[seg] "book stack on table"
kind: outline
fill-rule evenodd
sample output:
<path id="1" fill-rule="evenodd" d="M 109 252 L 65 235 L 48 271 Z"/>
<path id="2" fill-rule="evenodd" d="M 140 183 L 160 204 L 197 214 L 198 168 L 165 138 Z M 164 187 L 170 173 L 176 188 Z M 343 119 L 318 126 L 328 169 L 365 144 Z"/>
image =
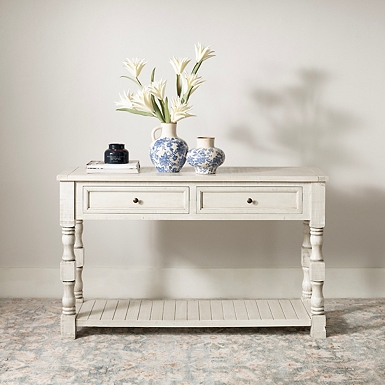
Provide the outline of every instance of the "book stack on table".
<path id="1" fill-rule="evenodd" d="M 140 162 L 136 160 L 132 160 L 128 163 L 122 164 L 109 164 L 102 161 L 91 161 L 86 165 L 86 169 L 87 173 L 140 173 Z"/>

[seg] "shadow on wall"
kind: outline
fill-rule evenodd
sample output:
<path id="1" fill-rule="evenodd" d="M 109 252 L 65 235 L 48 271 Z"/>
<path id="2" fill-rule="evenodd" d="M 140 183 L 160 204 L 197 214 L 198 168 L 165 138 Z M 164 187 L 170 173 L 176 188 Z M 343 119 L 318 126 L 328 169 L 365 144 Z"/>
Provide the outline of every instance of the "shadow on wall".
<path id="1" fill-rule="evenodd" d="M 265 118 L 269 129 L 272 134 L 269 143 L 264 143 L 257 135 L 254 129 L 245 125 L 232 128 L 229 133 L 231 139 L 257 151 L 270 153 L 282 150 L 290 159 L 297 158 L 297 164 L 318 166 L 327 173 L 332 173 L 339 168 L 360 166 L 362 171 L 362 162 L 356 154 L 349 151 L 344 139 L 351 131 L 359 129 L 360 119 L 352 113 L 337 110 L 324 101 L 323 92 L 331 77 L 326 73 L 316 70 L 301 70 L 298 74 L 298 84 L 277 90 L 256 89 L 252 96 L 256 104 L 256 112 Z M 161 259 L 160 264 L 166 267 L 174 265 L 173 261 L 178 260 L 178 266 L 185 263 L 187 267 L 287 267 L 300 266 L 300 248 L 302 241 L 302 225 L 298 222 L 283 222 L 223 221 L 198 221 L 186 222 L 160 221 L 157 225 L 157 243 L 155 247 Z M 385 194 L 382 190 L 368 188 L 353 192 L 349 195 L 342 193 L 344 186 L 338 186 L 338 180 L 331 180 L 327 192 L 327 221 L 325 236 L 324 256 L 328 267 L 384 267 L 385 245 L 382 241 L 385 216 Z"/>
<path id="2" fill-rule="evenodd" d="M 156 227 L 156 241 L 153 246 L 160 259 L 159 266 L 167 268 L 174 268 L 199 269 L 196 283 L 200 282 L 203 287 L 194 287 L 193 293 L 202 292 L 201 297 L 206 296 L 205 287 L 210 287 L 209 291 L 218 293 L 221 297 L 225 292 L 228 298 L 235 294 L 231 287 L 236 287 L 238 292 L 244 292 L 239 286 L 245 278 L 242 274 L 231 275 L 230 281 L 223 282 L 223 273 L 218 275 L 212 272 L 216 269 L 232 269 L 294 267 L 301 267 L 300 258 L 302 239 L 302 222 L 296 221 L 281 222 L 277 221 L 203 221 L 195 220 L 193 221 L 158 221 Z M 150 293 L 156 293 L 160 297 L 168 298 L 174 284 L 164 277 L 159 277 L 159 271 L 156 271 Z M 257 287 L 262 283 L 256 282 L 249 282 L 245 285 Z M 186 282 L 185 286 L 187 291 L 193 282 Z M 298 281 L 298 291 L 300 293 L 302 281 Z M 272 275 L 272 282 L 276 281 Z M 183 297 L 190 297 L 186 293 Z M 240 296 L 246 297 L 247 293 Z"/>
<path id="3" fill-rule="evenodd" d="M 325 250 L 325 258 L 330 258 L 329 266 L 342 267 L 346 266 L 353 267 L 364 267 L 368 268 L 385 267 L 385 241 L 383 243 L 385 223 L 385 194 L 383 190 L 374 188 L 358 188 L 354 191 L 341 195 L 341 191 L 331 188 L 327 190 L 327 197 L 325 239 L 324 252 Z"/>
<path id="4" fill-rule="evenodd" d="M 195 221 L 160 221 L 157 227 L 157 250 L 162 259 L 162 266 L 169 267 L 175 267 L 174 261 L 178 259 L 178 266 L 183 265 L 190 268 L 220 268 L 287 267 L 297 266 L 300 260 L 300 250 L 302 242 L 302 223 L 297 222 L 285 223 L 274 221 L 264 221 L 263 223 L 254 221 L 223 221 L 219 220 L 207 221 L 193 220 Z"/>
<path id="5" fill-rule="evenodd" d="M 323 93 L 331 76 L 324 72 L 317 70 L 300 70 L 298 74 L 298 84 L 275 90 L 258 88 L 253 92 L 252 97 L 256 105 L 256 113 L 264 118 L 271 136 L 268 144 L 265 139 L 258 138 L 254 128 L 243 126 L 233 127 L 230 131 L 230 139 L 240 142 L 245 146 L 250 147 L 255 150 L 270 152 L 278 152 L 280 147 L 283 153 L 297 160 L 297 164 L 305 166 L 319 164 L 326 172 L 337 165 L 347 165 L 352 166 L 358 162 L 356 155 L 349 153 L 343 144 L 345 135 L 358 127 L 360 123 L 358 116 L 335 109 L 324 102 Z"/>
<path id="6" fill-rule="evenodd" d="M 231 128 L 230 135 L 233 141 L 241 141 L 244 145 L 260 151 L 273 152 L 280 148 L 288 155 L 297 157 L 297 164 L 304 166 L 317 165 L 329 175 L 340 169 L 347 168 L 353 169 L 359 165 L 361 171 L 365 166 L 357 153 L 348 149 L 345 138 L 354 130 L 358 130 L 362 124 L 361 119 L 353 112 L 345 112 L 332 107 L 325 99 L 324 92 L 332 76 L 324 71 L 310 70 L 298 70 L 298 83 L 278 90 L 256 89 L 252 96 L 256 103 L 258 114 L 262 114 L 266 121 L 271 135 L 270 145 L 258 138 L 254 130 L 244 126 Z M 342 194 L 344 186 L 338 186 L 339 181 L 331 178 L 327 191 L 327 223 L 326 232 L 328 239 L 324 249 L 331 252 L 335 266 L 377 267 L 384 266 L 385 246 L 380 241 L 385 223 L 385 194 L 383 190 L 369 186 L 365 188 L 361 187 L 357 178 L 357 189 Z"/>

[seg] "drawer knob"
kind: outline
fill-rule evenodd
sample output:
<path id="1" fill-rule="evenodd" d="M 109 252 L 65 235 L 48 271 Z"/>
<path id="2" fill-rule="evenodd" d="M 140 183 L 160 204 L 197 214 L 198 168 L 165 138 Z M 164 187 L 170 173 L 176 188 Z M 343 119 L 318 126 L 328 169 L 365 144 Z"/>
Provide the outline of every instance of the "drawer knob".
<path id="1" fill-rule="evenodd" d="M 139 199 L 138 198 L 134 198 L 133 201 L 133 203 L 138 203 L 139 201 Z"/>
<path id="2" fill-rule="evenodd" d="M 253 201 L 250 197 L 249 199 L 248 197 L 247 202 L 249 204 L 253 203 Z"/>

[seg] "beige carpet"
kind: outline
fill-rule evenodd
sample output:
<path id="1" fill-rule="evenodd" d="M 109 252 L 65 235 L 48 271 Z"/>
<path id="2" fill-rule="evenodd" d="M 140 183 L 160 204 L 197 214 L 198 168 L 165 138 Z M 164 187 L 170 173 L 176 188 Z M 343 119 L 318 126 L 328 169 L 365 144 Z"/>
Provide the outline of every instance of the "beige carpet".
<path id="1" fill-rule="evenodd" d="M 61 384 L 98 384 L 109 385 L 134 384 L 201 385 L 284 384 L 366 384 L 370 385 L 385 384 L 385 299 L 348 299 L 326 300 L 328 338 L 324 340 L 311 340 L 308 328 L 176 329 L 84 328 L 79 331 L 77 340 L 63 341 L 60 336 L 60 300 L 45 299 L 0 299 L 0 384 Z"/>

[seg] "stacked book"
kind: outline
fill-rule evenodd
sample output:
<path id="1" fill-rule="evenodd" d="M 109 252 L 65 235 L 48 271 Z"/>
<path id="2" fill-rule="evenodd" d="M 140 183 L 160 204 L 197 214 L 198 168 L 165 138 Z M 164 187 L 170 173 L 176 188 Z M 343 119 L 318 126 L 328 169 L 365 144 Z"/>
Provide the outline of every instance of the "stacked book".
<path id="1" fill-rule="evenodd" d="M 122 164 L 108 164 L 101 161 L 90 161 L 86 166 L 86 172 L 89 173 L 140 173 L 140 162 L 136 160 L 132 160 L 128 163 Z"/>

